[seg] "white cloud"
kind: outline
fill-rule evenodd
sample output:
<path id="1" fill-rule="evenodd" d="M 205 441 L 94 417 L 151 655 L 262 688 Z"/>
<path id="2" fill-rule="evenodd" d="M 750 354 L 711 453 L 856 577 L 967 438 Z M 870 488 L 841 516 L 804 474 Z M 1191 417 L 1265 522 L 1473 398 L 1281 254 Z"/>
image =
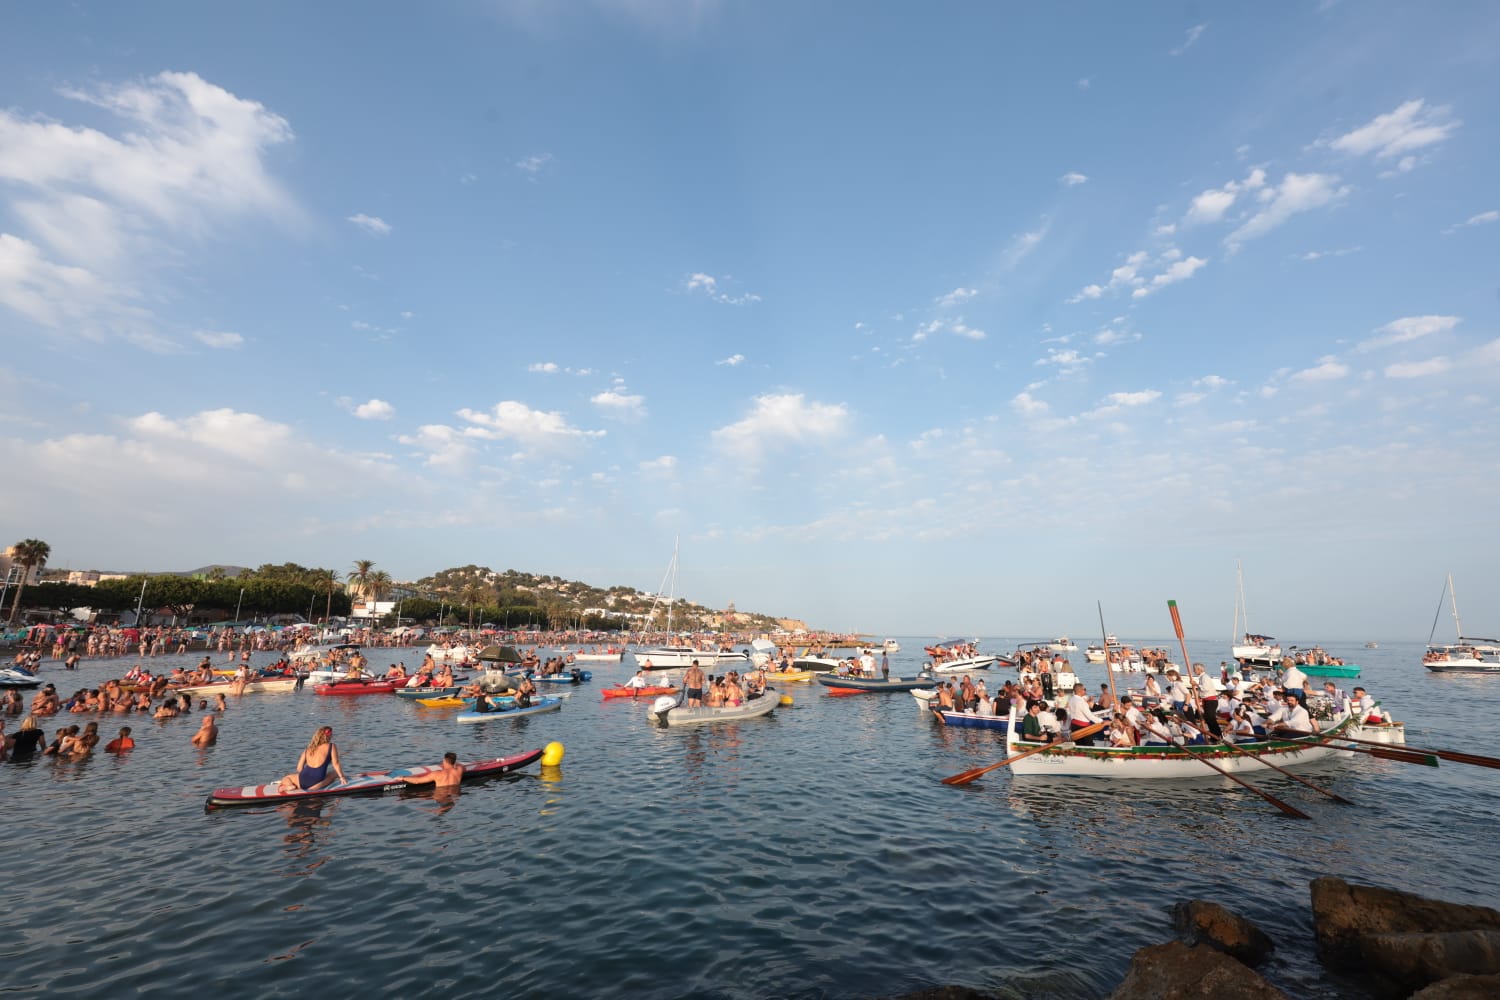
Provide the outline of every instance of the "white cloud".
<path id="1" fill-rule="evenodd" d="M 549 152 L 525 157 L 515 163 L 516 168 L 528 175 L 533 177 L 542 172 L 555 158 Z"/>
<path id="2" fill-rule="evenodd" d="M 1447 357 L 1439 356 L 1423 361 L 1391 364 L 1384 369 L 1384 373 L 1387 378 L 1415 378 L 1446 373 L 1452 369 L 1452 364 Z"/>
<path id="3" fill-rule="evenodd" d="M 1185 225 L 1208 224 L 1220 221 L 1243 193 L 1256 192 L 1265 187 L 1266 175 L 1262 168 L 1254 168 L 1243 181 L 1230 181 L 1220 188 L 1205 190 L 1193 198 L 1188 211 L 1183 221 Z"/>
<path id="4" fill-rule="evenodd" d="M 1356 246 L 1345 248 L 1341 248 L 1330 251 L 1308 251 L 1302 254 L 1300 259 L 1304 261 L 1313 261 L 1330 257 L 1337 258 L 1360 252 L 1364 246 Z"/>
<path id="5" fill-rule="evenodd" d="M 619 387 L 598 393 L 590 398 L 590 402 L 608 413 L 621 417 L 634 418 L 642 416 L 645 412 L 644 397 L 637 394 L 630 394 Z"/>
<path id="6" fill-rule="evenodd" d="M 642 473 L 664 476 L 669 476 L 675 473 L 679 463 L 677 457 L 670 455 L 664 455 L 655 459 L 642 461 L 637 466 Z"/>
<path id="7" fill-rule="evenodd" d="M 1450 235 L 1459 230 L 1465 228 L 1500 222 L 1500 210 L 1489 210 L 1471 216 L 1463 222 L 1455 224 L 1443 230 L 1444 235 Z"/>
<path id="8" fill-rule="evenodd" d="M 1209 26 L 1205 23 L 1192 26 L 1187 31 L 1183 43 L 1170 51 L 1170 55 L 1175 56 L 1181 55 L 1193 47 Z"/>
<path id="9" fill-rule="evenodd" d="M 240 334 L 232 332 L 221 332 L 202 330 L 193 331 L 192 337 L 209 347 L 217 349 L 234 349 L 242 346 L 244 339 Z"/>
<path id="10" fill-rule="evenodd" d="M 1087 175 L 1074 171 L 1069 171 L 1059 178 L 1060 182 L 1067 186 L 1076 186 L 1084 184 L 1088 181 Z"/>
<path id="11" fill-rule="evenodd" d="M 1081 91 L 1087 91 L 1091 85 L 1091 78 L 1087 77 L 1083 77 L 1078 80 L 1076 84 L 1077 89 Z"/>
<path id="12" fill-rule="evenodd" d="M 528 372 L 550 374 L 555 374 L 561 371 L 560 366 L 553 362 L 545 362 L 533 363 L 528 366 Z"/>
<path id="13" fill-rule="evenodd" d="M 1017 235 L 1001 254 L 1000 267 L 1004 270 L 1012 270 L 1026 257 L 1030 255 L 1044 240 L 1050 228 L 1050 220 L 1043 219 L 1041 224 L 1037 229 Z"/>
<path id="14" fill-rule="evenodd" d="M 605 436 L 604 430 L 583 430 L 570 425 L 563 414 L 555 411 L 536 410 L 519 401 L 502 401 L 486 412 L 466 408 L 457 411 L 457 416 L 471 425 L 463 429 L 464 434 L 471 437 L 490 440 L 514 440 L 526 447 L 538 451 L 562 448 L 585 440 Z"/>
<path id="15" fill-rule="evenodd" d="M 742 420 L 713 431 L 711 436 L 714 443 L 731 457 L 745 461 L 755 461 L 768 451 L 790 445 L 810 446 L 828 443 L 842 436 L 847 431 L 849 416 L 844 404 L 830 404 L 808 401 L 802 393 L 765 394 L 756 398 L 752 412 Z"/>
<path id="16" fill-rule="evenodd" d="M 959 317 L 952 319 L 934 319 L 920 325 L 912 338 L 912 343 L 920 343 L 925 341 L 932 335 L 946 331 L 960 337 L 977 341 L 985 339 L 987 335 L 984 331 L 967 326 L 963 317 Z"/>
<path id="17" fill-rule="evenodd" d="M 1462 321 L 1460 316 L 1424 315 L 1400 318 L 1375 329 L 1376 336 L 1361 342 L 1356 349 L 1363 351 L 1373 350 L 1397 344 L 1410 342 L 1436 334 L 1451 332 Z"/>
<path id="18" fill-rule="evenodd" d="M 1385 159 L 1401 155 L 1445 141 L 1463 123 L 1450 117 L 1450 109 L 1444 106 L 1427 106 L 1423 99 L 1415 99 L 1403 103 L 1390 113 L 1379 115 L 1368 123 L 1334 139 L 1321 141 L 1319 145 L 1355 155 L 1374 153 L 1377 159 Z"/>
<path id="19" fill-rule="evenodd" d="M 350 222 L 368 234 L 376 236 L 385 236 L 390 234 L 392 227 L 381 218 L 360 213 L 347 217 L 346 221 Z"/>
<path id="20" fill-rule="evenodd" d="M 20 227 L 32 238 L 0 232 L 0 302 L 41 326 L 95 338 L 113 333 L 150 350 L 175 351 L 181 348 L 155 329 L 157 320 L 141 302 L 171 300 L 175 292 L 154 280 L 184 254 L 183 241 L 201 241 L 219 232 L 228 220 L 247 219 L 288 223 L 301 217 L 296 205 L 269 173 L 266 161 L 271 148 L 294 138 L 288 123 L 256 102 L 242 99 L 190 73 L 166 72 L 142 81 L 62 92 L 63 96 L 100 108 L 119 121 L 118 137 L 96 129 L 0 111 L 0 182 L 11 182 L 27 194 L 9 206 Z"/>
<path id="21" fill-rule="evenodd" d="M 1034 398 L 1030 393 L 1024 391 L 1014 396 L 1009 405 L 1025 418 L 1032 418 L 1045 417 L 1050 411 L 1050 406 L 1046 401 Z"/>
<path id="22" fill-rule="evenodd" d="M 1336 175 L 1287 173 L 1279 186 L 1267 189 L 1263 196 L 1263 208 L 1226 238 L 1226 243 L 1232 247 L 1251 239 L 1261 236 L 1282 224 L 1295 215 L 1319 208 L 1339 200 L 1348 194 L 1350 187 L 1338 185 L 1339 179 Z"/>
<path id="23" fill-rule="evenodd" d="M 737 353 L 715 362 L 716 366 L 726 366 L 735 367 L 741 365 L 745 360 L 745 356 L 741 354 Z"/>
<path id="24" fill-rule="evenodd" d="M 934 300 L 936 305 L 943 308 L 955 306 L 967 301 L 977 295 L 977 290 L 972 288 L 959 287 Z"/>
<path id="25" fill-rule="evenodd" d="M 1300 383 L 1311 383 L 1335 380 L 1345 377 L 1349 372 L 1349 367 L 1331 356 L 1322 357 L 1316 366 L 1296 372 L 1289 377 L 1289 381 Z"/>
<path id="26" fill-rule="evenodd" d="M 1047 355 L 1035 362 L 1036 366 L 1052 365 L 1057 367 L 1060 374 L 1067 374 L 1077 370 L 1090 363 L 1092 359 L 1082 355 L 1074 349 L 1066 349 L 1048 348 Z"/>
<path id="27" fill-rule="evenodd" d="M 1101 346 L 1110 346 L 1116 344 L 1128 342 L 1139 342 L 1143 336 L 1137 332 L 1121 329 L 1117 327 L 1106 327 L 1097 332 L 1092 338 L 1095 344 Z"/>
<path id="28" fill-rule="evenodd" d="M 394 416 L 395 408 L 389 403 L 375 397 L 366 402 L 350 407 L 350 412 L 359 419 L 368 420 L 387 420 Z"/>
<path id="29" fill-rule="evenodd" d="M 1200 388 L 1215 389 L 1222 388 L 1232 384 L 1230 380 L 1224 378 L 1216 375 L 1210 374 L 1194 380 L 1192 385 Z"/>
<path id="30" fill-rule="evenodd" d="M 1468 363 L 1479 365 L 1485 365 L 1500 364 L 1500 337 L 1476 348 L 1470 352 L 1467 359 Z"/>
<path id="31" fill-rule="evenodd" d="M 1147 286 L 1136 288 L 1132 293 L 1132 298 L 1141 298 L 1163 287 L 1188 279 L 1207 263 L 1206 259 L 1195 257 L 1188 257 L 1174 262 L 1164 271 L 1154 276 Z"/>
<path id="32" fill-rule="evenodd" d="M 421 425 L 415 435 L 400 435 L 395 439 L 400 443 L 426 453 L 424 464 L 434 467 L 456 469 L 468 463 L 475 454 L 475 447 L 462 431 L 446 425 Z"/>
<path id="33" fill-rule="evenodd" d="M 278 453 L 286 449 L 292 439 L 291 428 L 250 413 L 224 408 L 197 413 L 177 421 L 154 411 L 126 421 L 127 427 L 141 437 L 178 443 L 187 443 L 225 454 L 259 467 L 271 465 L 278 460 Z"/>
<path id="34" fill-rule="evenodd" d="M 734 295 L 720 290 L 720 282 L 733 280 L 728 277 L 719 279 L 702 272 L 694 272 L 684 281 L 683 286 L 688 292 L 701 291 L 713 300 L 724 304 L 736 306 L 757 303 L 763 300 L 758 294 L 748 292 L 740 295 Z"/>
<path id="35" fill-rule="evenodd" d="M 413 312 L 408 310 L 409 311 L 401 311 L 399 315 L 401 319 L 406 320 L 411 320 L 415 314 Z"/>

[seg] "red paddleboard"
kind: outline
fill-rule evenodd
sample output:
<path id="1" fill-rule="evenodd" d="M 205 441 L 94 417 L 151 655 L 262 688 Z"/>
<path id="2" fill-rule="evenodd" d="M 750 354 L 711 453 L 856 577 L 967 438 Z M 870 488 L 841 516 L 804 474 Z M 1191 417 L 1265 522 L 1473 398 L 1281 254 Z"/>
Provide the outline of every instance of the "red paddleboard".
<path id="1" fill-rule="evenodd" d="M 278 791 L 279 781 L 266 784 L 216 789 L 207 799 L 206 808 L 255 805 L 378 791 L 403 785 L 403 777 L 419 777 L 441 770 L 437 765 L 421 765 L 385 771 L 364 773 L 324 788 L 310 791 L 297 790 L 286 792 Z M 503 774 L 525 766 L 539 759 L 545 751 L 539 749 L 508 757 L 461 764 L 465 780 Z"/>

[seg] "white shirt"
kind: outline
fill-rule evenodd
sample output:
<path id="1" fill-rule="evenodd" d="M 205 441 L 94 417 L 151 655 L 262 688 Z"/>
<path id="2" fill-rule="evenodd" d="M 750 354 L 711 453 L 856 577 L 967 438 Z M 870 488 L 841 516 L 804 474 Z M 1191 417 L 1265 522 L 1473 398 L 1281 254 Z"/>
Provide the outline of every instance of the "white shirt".
<path id="1" fill-rule="evenodd" d="M 637 674 L 628 680 L 625 686 L 638 689 L 647 687 L 648 683 L 644 676 Z"/>
<path id="2" fill-rule="evenodd" d="M 1091 724 L 1103 721 L 1091 710 L 1089 702 L 1086 697 L 1074 694 L 1067 699 L 1067 715 L 1070 722 L 1075 723 Z"/>
<path id="3" fill-rule="evenodd" d="M 1299 705 L 1286 711 L 1282 724 L 1283 728 L 1305 732 L 1317 732 L 1306 709 Z"/>
<path id="4" fill-rule="evenodd" d="M 1169 684 L 1168 693 L 1169 699 L 1175 702 L 1186 702 L 1188 699 L 1188 689 L 1180 679 Z"/>
<path id="5" fill-rule="evenodd" d="M 1285 669 L 1282 679 L 1283 688 L 1300 689 L 1305 688 L 1306 682 L 1306 675 L 1295 666 L 1290 666 Z"/>
<path id="6" fill-rule="evenodd" d="M 1194 680 L 1201 698 L 1217 698 L 1222 690 L 1222 686 L 1219 680 L 1205 672 L 1195 676 Z"/>

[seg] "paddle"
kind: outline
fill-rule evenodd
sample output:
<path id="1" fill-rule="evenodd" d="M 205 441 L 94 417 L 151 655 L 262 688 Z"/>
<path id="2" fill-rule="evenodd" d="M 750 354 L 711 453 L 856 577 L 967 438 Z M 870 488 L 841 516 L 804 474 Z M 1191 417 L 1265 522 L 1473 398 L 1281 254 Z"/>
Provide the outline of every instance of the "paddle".
<path id="1" fill-rule="evenodd" d="M 1079 737 L 1092 735 L 1104 729 L 1108 723 L 1099 723 L 1081 729 L 1071 733 L 1067 739 L 1060 738 L 1052 742 L 1042 744 L 992 764 L 941 779 L 941 783 L 949 785 L 964 785 L 972 782 L 985 774 L 1014 762 L 1045 750 L 1054 748 Z"/>
<path id="2" fill-rule="evenodd" d="M 1353 804 L 1350 800 L 1321 787 L 1294 773 L 1273 763 L 1254 753 L 1225 739 L 1222 744 L 1237 753 L 1249 757 L 1298 782 L 1342 804 Z M 1177 715 L 1178 721 L 1185 721 L 1181 716 Z"/>
<path id="3" fill-rule="evenodd" d="M 1500 759 L 1488 756 L 1441 750 L 1412 747 L 1394 748 L 1390 744 L 1344 736 L 1340 738 L 1353 743 L 1389 749 L 1400 749 L 1405 752 L 1421 755 L 1429 755 L 1451 762 L 1500 769 Z"/>
<path id="4" fill-rule="evenodd" d="M 1437 756 L 1419 751 L 1403 750 L 1387 747 L 1379 749 L 1351 746 L 1331 741 L 1336 740 L 1346 741 L 1351 738 L 1342 735 L 1302 734 L 1272 734 L 1271 738 L 1286 740 L 1292 742 L 1310 742 L 1316 745 L 1323 745 L 1348 752 L 1368 755 L 1381 759 L 1434 767 L 1439 766 Z"/>

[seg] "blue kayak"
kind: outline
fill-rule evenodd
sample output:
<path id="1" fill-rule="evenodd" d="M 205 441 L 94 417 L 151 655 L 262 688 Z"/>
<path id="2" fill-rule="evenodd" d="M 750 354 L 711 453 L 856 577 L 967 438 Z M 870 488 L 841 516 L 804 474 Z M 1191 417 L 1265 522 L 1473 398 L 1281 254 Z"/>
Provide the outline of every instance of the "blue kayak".
<path id="1" fill-rule="evenodd" d="M 565 684 L 576 684 L 592 680 L 592 672 L 585 670 L 555 675 L 541 675 L 530 677 L 535 683 Z"/>
<path id="2" fill-rule="evenodd" d="M 544 697 L 524 708 L 498 708 L 487 712 L 465 711 L 458 714 L 455 719 L 461 724 L 485 722 L 498 719 L 514 719 L 524 716 L 560 710 L 564 699 Z"/>

